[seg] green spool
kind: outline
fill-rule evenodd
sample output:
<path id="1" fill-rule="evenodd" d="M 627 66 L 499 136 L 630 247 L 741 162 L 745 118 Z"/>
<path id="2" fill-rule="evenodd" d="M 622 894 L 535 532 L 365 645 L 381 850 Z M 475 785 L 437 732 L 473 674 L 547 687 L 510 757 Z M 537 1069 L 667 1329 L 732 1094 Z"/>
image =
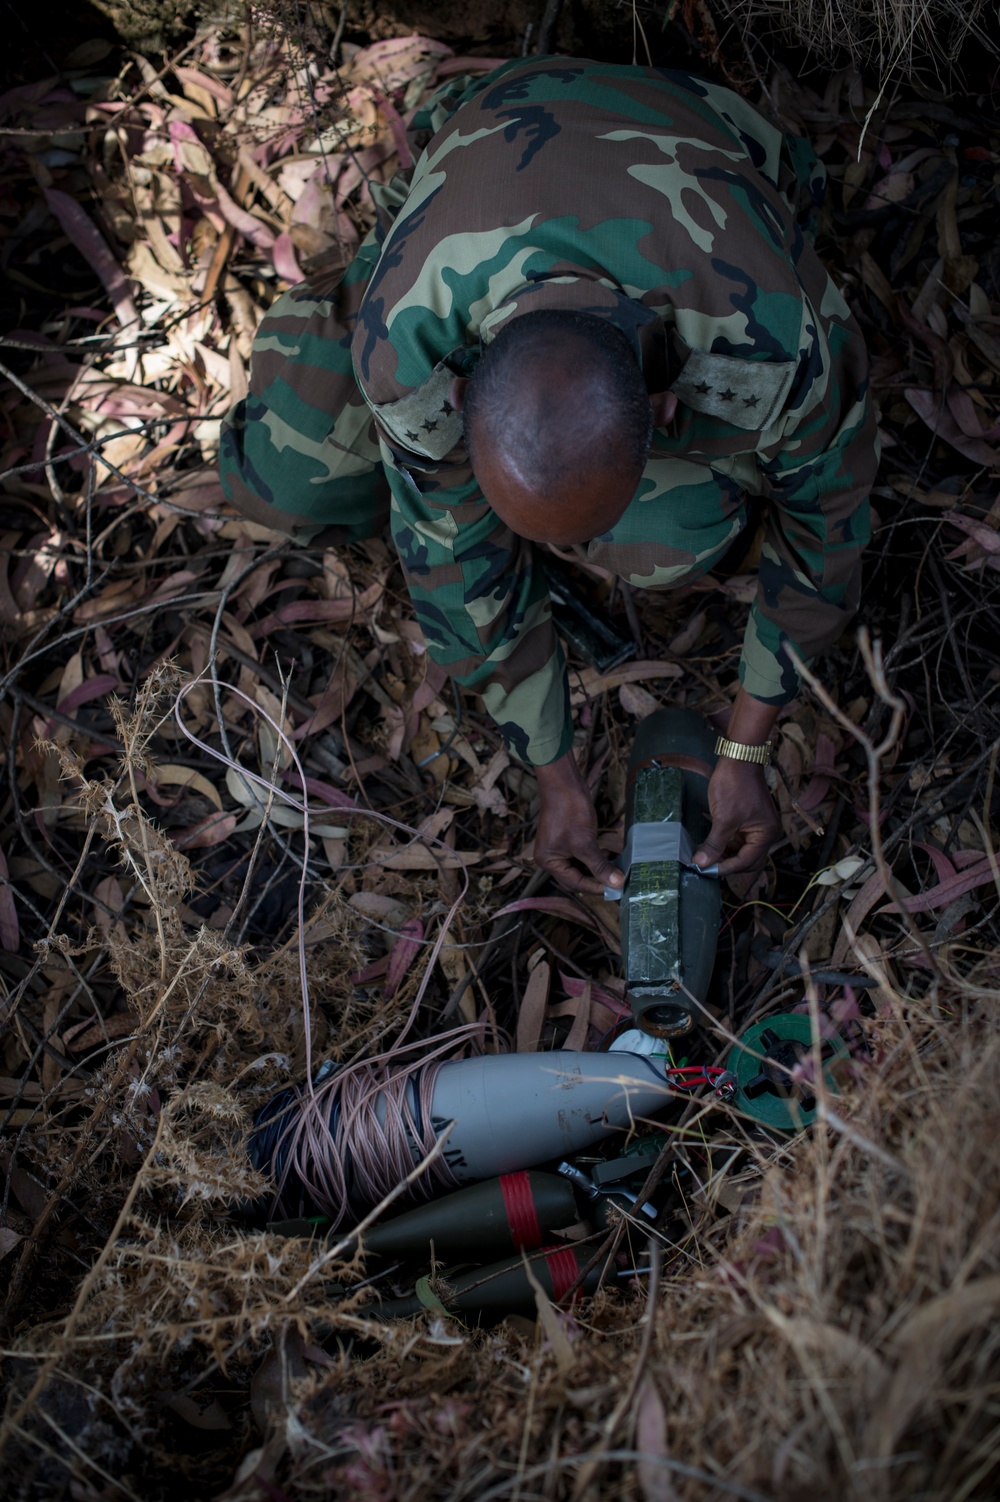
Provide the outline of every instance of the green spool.
<path id="1" fill-rule="evenodd" d="M 803 1013 L 782 1013 L 755 1023 L 742 1034 L 727 1058 L 726 1067 L 737 1079 L 737 1088 L 732 1104 L 747 1115 L 776 1130 L 791 1132 L 810 1126 L 816 1120 L 817 1106 L 810 1089 L 792 1083 L 787 1072 L 800 1058 L 811 1055 L 813 1039 L 811 1018 Z M 847 1046 L 838 1034 L 822 1042 L 823 1080 L 831 1093 L 838 1093 L 833 1071 L 838 1064 L 849 1057 Z"/>

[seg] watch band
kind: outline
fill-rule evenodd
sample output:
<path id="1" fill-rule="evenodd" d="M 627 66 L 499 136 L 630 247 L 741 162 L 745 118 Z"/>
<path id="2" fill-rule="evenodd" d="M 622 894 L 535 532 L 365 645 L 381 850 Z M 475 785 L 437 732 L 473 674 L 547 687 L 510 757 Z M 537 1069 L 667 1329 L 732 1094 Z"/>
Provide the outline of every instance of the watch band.
<path id="1" fill-rule="evenodd" d="M 765 766 L 769 765 L 771 760 L 771 745 L 769 741 L 762 744 L 752 745 L 731 741 L 720 735 L 715 743 L 715 754 L 744 762 Z"/>

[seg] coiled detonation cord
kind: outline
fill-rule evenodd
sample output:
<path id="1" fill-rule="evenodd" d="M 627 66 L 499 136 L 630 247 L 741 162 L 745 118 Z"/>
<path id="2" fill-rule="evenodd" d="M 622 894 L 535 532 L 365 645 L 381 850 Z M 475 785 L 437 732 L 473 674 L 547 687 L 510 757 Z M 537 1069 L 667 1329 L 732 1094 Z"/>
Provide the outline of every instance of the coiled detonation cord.
<path id="1" fill-rule="evenodd" d="M 443 1035 L 434 1050 L 402 1063 L 401 1055 L 424 1044 L 398 1045 L 376 1058 L 355 1063 L 320 1080 L 311 1091 L 293 1086 L 280 1093 L 258 1114 L 248 1148 L 255 1167 L 272 1175 L 277 1187 L 271 1210 L 272 1219 L 321 1214 L 329 1218 L 334 1229 L 372 1208 L 413 1174 L 414 1167 L 444 1141 L 449 1125 L 432 1120 L 432 1102 L 439 1068 L 455 1056 L 458 1046 L 483 1039 L 483 1028 L 471 1023 Z M 458 1183 L 441 1151 L 410 1186 L 411 1197 L 428 1198 Z"/>
<path id="2" fill-rule="evenodd" d="M 439 1035 L 430 1049 L 422 1039 L 407 1041 L 449 928 L 469 888 L 468 871 L 461 867 L 462 886 L 440 928 L 408 1016 L 390 1050 L 314 1077 L 311 1035 L 311 1016 L 305 945 L 305 899 L 310 818 L 307 795 L 301 799 L 204 742 L 185 726 L 180 711 L 187 694 L 200 685 L 222 688 L 266 722 L 288 754 L 304 790 L 309 785 L 295 745 L 280 724 L 240 689 L 205 675 L 180 688 L 173 713 L 180 732 L 205 755 L 233 770 L 247 783 L 259 788 L 265 799 L 275 798 L 302 814 L 305 847 L 297 898 L 298 954 L 304 1022 L 306 1084 L 285 1089 L 258 1113 L 248 1148 L 255 1167 L 271 1175 L 276 1186 L 271 1218 L 318 1213 L 329 1217 L 334 1228 L 376 1206 L 413 1175 L 415 1166 L 428 1159 L 425 1169 L 408 1187 L 413 1196 L 427 1198 L 457 1183 L 442 1150 L 452 1123 L 433 1123 L 431 1105 L 439 1069 L 471 1046 L 481 1051 L 489 1031 L 500 1044 L 504 1035 L 475 1021 Z M 375 810 L 357 805 L 337 809 L 338 815 L 370 818 L 452 856 L 454 852 L 443 842 Z"/>

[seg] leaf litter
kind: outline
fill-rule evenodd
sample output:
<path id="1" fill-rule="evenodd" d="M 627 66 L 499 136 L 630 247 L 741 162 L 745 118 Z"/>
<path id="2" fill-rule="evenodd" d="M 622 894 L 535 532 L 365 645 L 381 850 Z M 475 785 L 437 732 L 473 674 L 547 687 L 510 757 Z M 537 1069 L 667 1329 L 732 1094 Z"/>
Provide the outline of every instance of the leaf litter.
<path id="1" fill-rule="evenodd" d="M 252 1114 L 317 1058 L 348 1061 L 389 1046 L 423 985 L 419 1029 L 430 1040 L 458 1017 L 506 1028 L 521 1049 L 597 1046 L 622 1013 L 615 910 L 543 888 L 530 863 L 536 791 L 530 771 L 511 763 L 474 697 L 455 693 L 429 659 L 388 547 L 300 550 L 226 510 L 214 469 L 219 417 L 244 393 L 254 327 L 289 282 L 346 264 L 375 213 L 370 189 L 405 164 L 405 116 L 443 78 L 492 64 L 413 34 L 331 49 L 331 28 L 316 7 L 300 28 L 279 15 L 204 31 L 175 58 L 83 52 L 60 75 L 15 86 L 0 98 L 0 259 L 26 310 L 0 337 L 4 371 L 0 579 L 7 784 L 0 810 L 0 1000 L 7 1462 L 11 1496 L 289 1498 L 443 1498 L 990 1497 L 996 1492 L 1000 1190 L 997 1162 L 997 857 L 1000 277 L 995 245 L 1000 122 L 981 107 L 871 89 L 852 69 L 830 70 L 821 88 L 774 67 L 766 93 L 781 122 L 812 137 L 832 179 L 820 245 L 869 339 L 884 442 L 861 637 L 843 641 L 780 723 L 775 783 L 784 836 L 761 876 L 735 881 L 727 899 L 711 1022 L 691 1049 L 711 1064 L 749 1022 L 794 1007 L 851 1039 L 851 1067 L 812 1132 L 782 1141 L 707 1097 L 678 1099 L 658 1122 L 670 1212 L 657 1238 L 622 1214 L 596 1250 L 639 1272 L 577 1306 L 479 1331 L 436 1313 L 384 1324 L 364 1318 L 374 1276 L 361 1257 L 243 1226 L 233 1214 L 266 1187 L 244 1151 Z M 577 756 L 597 793 L 604 848 L 621 849 L 625 762 L 637 720 L 663 702 L 723 713 L 735 688 L 746 575 L 662 595 L 629 591 L 576 559 L 577 584 L 637 641 L 640 659 L 606 673 L 571 663 Z M 297 905 L 302 888 L 311 1036 L 304 1033 Z M 729 79 L 743 75 L 735 41 L 721 59 Z"/>

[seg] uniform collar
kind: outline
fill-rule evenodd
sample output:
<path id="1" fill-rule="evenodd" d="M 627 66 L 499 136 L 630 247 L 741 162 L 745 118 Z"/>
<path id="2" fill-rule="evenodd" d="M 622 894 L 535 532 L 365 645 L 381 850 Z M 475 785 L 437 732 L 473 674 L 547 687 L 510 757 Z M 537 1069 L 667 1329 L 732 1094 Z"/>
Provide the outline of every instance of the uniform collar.
<path id="1" fill-rule="evenodd" d="M 648 390 L 664 389 L 649 382 L 661 373 L 652 369 L 657 353 L 662 362 L 663 326 L 660 315 L 629 296 L 605 279 L 577 274 L 544 276 L 518 287 L 481 321 L 480 338 L 483 347 L 492 342 L 499 330 L 515 318 L 525 314 L 545 310 L 577 312 L 608 320 L 627 338 L 646 377 Z"/>

